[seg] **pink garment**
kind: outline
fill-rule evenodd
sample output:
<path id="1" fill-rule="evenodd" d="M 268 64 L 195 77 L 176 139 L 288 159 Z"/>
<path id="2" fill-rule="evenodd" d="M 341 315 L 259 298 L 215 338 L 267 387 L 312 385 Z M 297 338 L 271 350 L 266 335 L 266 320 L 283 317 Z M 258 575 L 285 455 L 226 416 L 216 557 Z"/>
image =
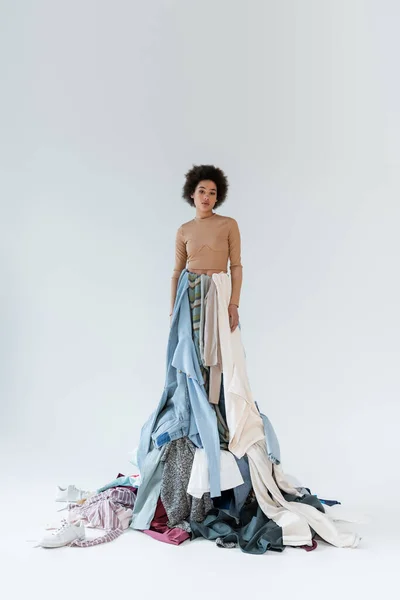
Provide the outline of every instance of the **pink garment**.
<path id="1" fill-rule="evenodd" d="M 164 507 L 160 498 L 159 498 L 155 514 L 148 530 L 143 530 L 144 533 L 157 540 L 174 545 L 178 545 L 190 538 L 190 535 L 185 531 L 179 528 L 169 528 L 167 525 L 168 517 Z"/>
<path id="2" fill-rule="evenodd" d="M 107 543 L 114 540 L 118 537 L 124 532 L 121 528 L 106 532 L 104 535 L 93 539 L 83 540 L 75 539 L 69 546 L 86 547 L 91 547 L 105 543 Z"/>
<path id="3" fill-rule="evenodd" d="M 123 531 L 129 527 L 132 516 L 133 510 L 122 505 L 115 511 L 120 523 L 120 527 Z"/>
<path id="4" fill-rule="evenodd" d="M 68 520 L 72 523 L 81 522 L 90 527 L 102 529 L 106 530 L 105 535 L 99 537 L 91 540 L 75 540 L 70 546 L 88 547 L 111 541 L 120 536 L 129 526 L 136 497 L 135 493 L 132 490 L 125 487 L 116 487 L 104 491 L 94 495 L 88 499 L 81 505 L 70 505 Z"/>

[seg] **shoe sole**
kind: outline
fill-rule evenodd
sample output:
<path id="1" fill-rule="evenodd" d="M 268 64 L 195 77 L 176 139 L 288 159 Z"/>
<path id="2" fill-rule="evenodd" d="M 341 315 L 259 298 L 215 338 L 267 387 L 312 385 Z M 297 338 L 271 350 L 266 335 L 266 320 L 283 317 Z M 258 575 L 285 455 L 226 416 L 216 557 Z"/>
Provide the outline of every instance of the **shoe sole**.
<path id="1" fill-rule="evenodd" d="M 64 503 L 69 502 L 77 502 L 88 499 L 89 497 L 88 495 L 88 497 L 77 499 L 63 499 L 57 498 L 56 497 L 55 502 L 60 502 Z"/>
<path id="2" fill-rule="evenodd" d="M 41 543 L 41 547 L 46 549 L 50 549 L 62 547 L 70 545 L 73 542 L 77 539 L 81 541 L 86 539 L 85 536 L 81 536 L 83 537 L 74 538 L 76 539 L 70 541 L 66 543 L 52 545 L 48 544 L 44 546 Z"/>

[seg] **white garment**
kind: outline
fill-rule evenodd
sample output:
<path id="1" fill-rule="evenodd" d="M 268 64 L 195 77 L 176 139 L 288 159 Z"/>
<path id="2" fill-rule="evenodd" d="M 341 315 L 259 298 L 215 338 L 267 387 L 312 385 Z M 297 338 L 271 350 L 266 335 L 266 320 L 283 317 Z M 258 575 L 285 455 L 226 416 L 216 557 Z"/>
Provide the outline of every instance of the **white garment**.
<path id="1" fill-rule="evenodd" d="M 241 333 L 239 325 L 232 333 L 230 329 L 228 309 L 231 292 L 231 280 L 228 273 L 213 273 L 212 278 L 216 285 L 218 312 L 218 326 L 222 364 L 226 419 L 230 435 L 229 450 L 238 458 L 243 457 L 251 445 L 258 441 L 266 439 L 262 419 L 254 402 L 247 374 L 245 354 L 241 338 Z M 210 286 L 209 293 L 214 292 Z"/>
<path id="2" fill-rule="evenodd" d="M 227 273 L 214 273 L 212 277 L 216 285 L 218 308 L 218 326 L 221 349 L 226 416 L 230 435 L 229 450 L 239 458 L 247 454 L 249 461 L 251 480 L 257 501 L 265 515 L 274 521 L 282 528 L 283 544 L 292 546 L 311 545 L 312 541 L 311 527 L 321 538 L 334 545 L 341 547 L 356 547 L 361 538 L 353 532 L 340 530 L 335 521 L 329 514 L 333 517 L 334 511 L 321 512 L 313 506 L 299 502 L 289 502 L 284 499 L 281 490 L 298 496 L 302 495 L 286 478 L 281 467 L 273 464 L 268 458 L 266 443 L 262 419 L 253 400 L 246 369 L 246 360 L 239 326 L 232 333 L 229 326 L 228 307 L 231 291 L 231 280 Z"/>
<path id="3" fill-rule="evenodd" d="M 209 473 L 207 459 L 204 449 L 197 448 L 195 454 L 187 490 L 190 495 L 197 498 L 201 498 L 205 492 L 210 492 Z M 220 450 L 220 469 L 221 491 L 231 489 L 244 483 L 240 470 L 234 457 L 228 450 Z"/>
<path id="4" fill-rule="evenodd" d="M 361 539 L 355 532 L 341 531 L 327 513 L 322 513 L 313 506 L 300 502 L 289 502 L 285 500 L 272 474 L 274 466 L 267 456 L 265 444 L 258 442 L 248 449 L 248 454 L 251 478 L 257 500 L 264 514 L 283 528 L 283 545 L 301 545 L 311 543 L 311 526 L 322 539 L 338 547 L 356 547 Z M 288 513 L 291 518 L 288 520 Z"/>

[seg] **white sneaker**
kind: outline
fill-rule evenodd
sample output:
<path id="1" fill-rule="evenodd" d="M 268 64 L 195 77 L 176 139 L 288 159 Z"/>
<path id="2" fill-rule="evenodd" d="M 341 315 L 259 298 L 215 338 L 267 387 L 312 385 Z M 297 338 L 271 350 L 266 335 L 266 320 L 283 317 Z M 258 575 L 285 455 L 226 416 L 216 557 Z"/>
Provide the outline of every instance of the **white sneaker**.
<path id="1" fill-rule="evenodd" d="M 85 529 L 83 524 L 72 524 L 63 519 L 59 528 L 52 532 L 45 535 L 40 542 L 39 545 L 44 548 L 56 548 L 68 545 L 76 539 L 85 539 Z"/>
<path id="2" fill-rule="evenodd" d="M 90 496 L 92 492 L 87 491 L 78 489 L 75 485 L 70 485 L 66 488 L 61 488 L 59 485 L 58 487 L 55 500 L 57 502 L 77 502 L 86 499 Z"/>

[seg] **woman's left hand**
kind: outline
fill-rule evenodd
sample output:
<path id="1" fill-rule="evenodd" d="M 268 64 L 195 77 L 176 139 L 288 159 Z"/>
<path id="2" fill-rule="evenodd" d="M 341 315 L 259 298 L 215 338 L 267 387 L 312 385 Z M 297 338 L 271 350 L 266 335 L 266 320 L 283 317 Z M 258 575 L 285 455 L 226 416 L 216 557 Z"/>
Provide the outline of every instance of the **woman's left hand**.
<path id="1" fill-rule="evenodd" d="M 234 304 L 230 304 L 228 307 L 229 322 L 231 331 L 232 332 L 235 330 L 238 325 L 239 321 L 238 307 Z"/>

